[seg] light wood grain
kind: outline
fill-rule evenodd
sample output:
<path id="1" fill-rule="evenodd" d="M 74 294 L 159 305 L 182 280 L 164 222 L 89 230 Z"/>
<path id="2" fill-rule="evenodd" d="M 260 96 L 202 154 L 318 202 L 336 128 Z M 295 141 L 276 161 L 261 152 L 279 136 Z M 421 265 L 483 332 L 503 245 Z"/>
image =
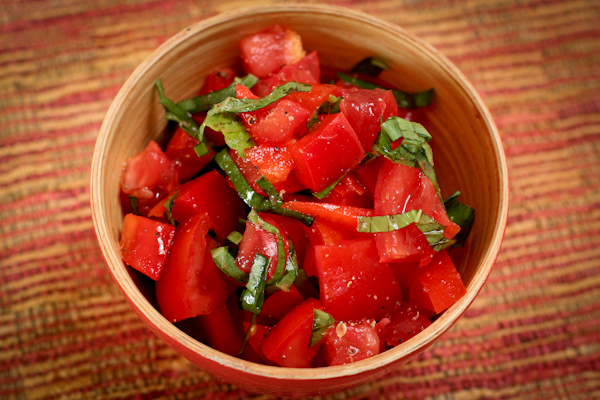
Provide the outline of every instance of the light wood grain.
<path id="1" fill-rule="evenodd" d="M 188 359 L 217 376 L 235 384 L 261 391 L 306 393 L 347 388 L 375 379 L 425 350 L 460 317 L 479 291 L 488 276 L 500 249 L 508 211 L 508 188 L 506 163 L 498 134 L 489 114 L 476 92 L 457 69 L 444 56 L 422 41 L 398 27 L 362 13 L 330 6 L 286 5 L 239 10 L 203 21 L 181 32 L 166 42 L 138 67 L 122 88 L 107 114 L 96 145 L 91 172 L 91 201 L 97 236 L 112 275 L 136 313 L 164 341 Z M 166 123 L 153 86 L 156 79 L 161 78 L 170 98 L 181 99 L 193 96 L 198 86 L 189 82 L 200 82 L 208 70 L 217 66 L 235 64 L 238 57 L 238 42 L 240 38 L 276 23 L 284 24 L 299 32 L 307 50 L 318 50 L 322 64 L 345 70 L 366 56 L 376 55 L 391 65 L 384 78 L 397 87 L 411 91 L 434 87 L 437 95 L 427 127 L 434 137 L 436 168 L 446 196 L 459 187 L 463 194 L 463 201 L 476 208 L 476 218 L 466 258 L 461 268 L 468 292 L 460 301 L 442 315 L 432 326 L 412 340 L 380 355 L 351 365 L 299 370 L 258 365 L 225 355 L 196 341 L 180 331 L 160 315 L 140 293 L 121 261 L 118 240 L 123 218 L 118 199 L 118 181 L 123 161 L 142 149 L 151 140 L 161 140 Z"/>

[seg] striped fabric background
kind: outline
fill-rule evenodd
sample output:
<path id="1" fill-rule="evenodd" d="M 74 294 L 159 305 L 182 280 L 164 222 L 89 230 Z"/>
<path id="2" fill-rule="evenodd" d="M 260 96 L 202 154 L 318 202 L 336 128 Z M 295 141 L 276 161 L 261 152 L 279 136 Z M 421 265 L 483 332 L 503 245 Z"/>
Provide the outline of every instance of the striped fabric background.
<path id="1" fill-rule="evenodd" d="M 503 249 L 489 281 L 467 313 L 430 351 L 377 382 L 326 398 L 333 399 L 468 398 L 587 399 L 600 397 L 600 1 L 516 0 L 386 0 L 332 2 L 365 11 L 409 29 L 441 50 L 458 65 L 479 91 L 492 112 L 504 142 L 510 172 L 511 208 Z M 134 68 L 162 42 L 189 24 L 219 12 L 259 2 L 251 1 L 163 0 L 0 0 L 0 291 L 0 399 L 158 398 L 267 399 L 215 380 L 170 350 L 138 320 L 109 276 L 96 242 L 89 207 L 89 165 L 99 127 L 113 97 Z"/>

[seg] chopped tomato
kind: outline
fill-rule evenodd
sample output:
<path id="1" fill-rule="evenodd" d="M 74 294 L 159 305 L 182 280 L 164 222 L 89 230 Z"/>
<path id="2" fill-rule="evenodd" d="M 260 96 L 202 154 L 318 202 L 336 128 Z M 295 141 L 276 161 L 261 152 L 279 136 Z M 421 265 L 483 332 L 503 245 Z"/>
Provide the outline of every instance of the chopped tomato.
<path id="1" fill-rule="evenodd" d="M 122 172 L 120 183 L 121 189 L 125 194 L 136 197 L 139 199 L 152 199 L 156 198 L 156 191 L 162 189 L 166 193 L 178 186 L 178 180 L 176 168 L 171 161 L 163 152 L 156 142 L 151 141 L 143 151 L 127 160 Z"/>
<path id="2" fill-rule="evenodd" d="M 423 213 L 433 218 L 441 225 L 445 227 L 444 236 L 451 239 L 460 231 L 460 227 L 449 219 L 433 184 L 422 171 L 417 168 L 394 163 L 386 159 L 379 174 L 375 192 L 374 207 L 375 215 L 383 215 L 400 214 L 408 211 L 421 209 Z"/>
<path id="3" fill-rule="evenodd" d="M 411 303 L 428 310 L 439 313 L 450 307 L 466 293 L 466 289 L 457 270 L 449 256 L 447 251 L 440 251 L 427 266 L 420 268 L 416 271 L 411 280 L 410 291 L 410 299 Z"/>
<path id="4" fill-rule="evenodd" d="M 293 161 L 291 156 L 286 147 L 277 147 L 261 145 L 259 145 L 246 149 L 245 153 L 247 157 L 257 168 L 260 174 L 264 176 L 268 181 L 274 184 L 286 181 L 293 168 Z"/>
<path id="5" fill-rule="evenodd" d="M 253 74 L 260 78 L 263 78 L 279 70 L 283 65 L 295 63 L 304 57 L 305 53 L 300 36 L 295 32 L 287 28 L 280 25 L 276 25 L 253 35 L 242 38 L 240 42 L 240 47 L 241 57 L 245 71 Z"/>
<path id="6" fill-rule="evenodd" d="M 356 174 L 360 177 L 361 181 L 367 189 L 371 197 L 374 197 L 376 185 L 380 169 L 386 161 L 385 157 L 379 156 L 373 159 L 369 159 L 363 163 L 355 169 Z"/>
<path id="7" fill-rule="evenodd" d="M 356 207 L 314 202 L 294 201 L 289 201 L 284 203 L 282 207 L 291 210 L 315 217 L 319 217 L 325 220 L 338 224 L 339 227 L 355 232 L 357 228 L 357 216 L 370 216 L 374 214 L 372 210 Z"/>
<path id="8" fill-rule="evenodd" d="M 209 127 L 205 127 L 204 132 L 204 136 L 209 144 L 212 146 L 217 147 L 225 146 L 226 144 L 223 133 L 212 129 Z M 199 125 L 203 123 L 206 117 L 206 113 L 202 112 L 203 113 L 197 113 L 192 116 L 193 120 Z M 181 180 L 182 182 L 185 180 Z"/>
<path id="9" fill-rule="evenodd" d="M 166 260 L 172 245 L 175 228 L 168 224 L 132 214 L 127 214 L 124 220 L 124 224 L 120 240 L 120 246 L 123 261 L 128 265 L 156 281 L 161 274 Z"/>
<path id="10" fill-rule="evenodd" d="M 248 335 L 248 342 L 253 350 L 258 355 L 261 360 L 270 365 L 278 365 L 266 357 L 262 349 L 262 346 L 265 339 L 270 333 L 273 327 L 260 324 L 256 322 L 251 325 L 250 322 L 244 321 L 243 324 L 246 333 L 250 328 L 250 332 Z"/>
<path id="11" fill-rule="evenodd" d="M 213 348 L 224 353 L 232 356 L 236 356 L 242 348 L 243 343 L 243 339 L 239 337 L 236 333 L 230 313 L 226 305 L 219 305 L 212 313 L 205 315 L 200 315 L 190 320 L 195 327 L 202 341 Z"/>
<path id="12" fill-rule="evenodd" d="M 183 185 L 178 195 L 173 202 L 172 213 L 175 220 L 181 223 L 194 215 L 204 212 L 208 213 L 212 224 L 212 229 L 215 233 L 218 241 L 223 242 L 230 233 L 238 228 L 239 219 L 245 217 L 244 205 L 237 192 L 230 187 L 225 179 L 218 172 L 213 170 Z"/>
<path id="13" fill-rule="evenodd" d="M 336 245 L 325 245 L 315 246 L 315 260 L 320 285 L 321 299 L 327 312 L 331 314 L 336 320 L 349 321 L 359 321 L 367 318 L 380 319 L 393 309 L 395 303 L 401 299 L 401 293 L 393 273 L 387 264 L 379 264 L 377 250 L 372 240 L 368 239 L 346 240 Z"/>
<path id="14" fill-rule="evenodd" d="M 250 134 L 257 144 L 263 144 L 273 146 L 277 146 L 284 145 L 295 138 L 296 134 L 306 130 L 306 124 L 310 116 L 310 112 L 300 104 L 289 99 L 283 98 L 277 102 L 271 107 L 267 107 L 256 111 L 243 113 L 239 114 Z"/>
<path id="15" fill-rule="evenodd" d="M 242 240 L 239 245 L 239 249 L 236 259 L 236 263 L 241 270 L 247 273 L 250 272 L 254 259 L 257 253 L 267 257 L 271 259 L 267 274 L 267 281 L 272 278 L 276 270 L 279 253 L 278 244 L 278 237 L 274 234 L 266 231 L 249 221 L 247 221 L 246 226 Z M 269 214 L 263 213 L 259 213 L 260 218 L 272 225 L 283 234 L 282 230 L 277 223 Z M 289 238 L 284 236 L 285 261 L 288 258 L 290 245 Z"/>
<path id="16" fill-rule="evenodd" d="M 193 147 L 200 143 L 197 139 L 193 138 L 181 128 L 178 128 L 169 142 L 166 149 L 165 154 L 174 164 L 177 171 L 180 182 L 187 181 L 197 174 L 205 166 L 210 162 L 214 154 L 213 148 L 209 148 L 209 153 L 199 158 Z"/>
<path id="17" fill-rule="evenodd" d="M 309 347 L 313 324 L 315 309 L 323 310 L 323 306 L 317 299 L 309 298 L 298 305 L 277 323 L 263 341 L 262 348 L 264 355 L 270 360 L 278 365 L 285 367 L 307 368 L 319 349 L 319 344 Z"/>
<path id="18" fill-rule="evenodd" d="M 277 321 L 281 320 L 283 317 L 297 305 L 305 300 L 304 299 L 298 290 L 293 285 L 288 292 L 278 291 L 270 295 L 265 301 L 261 310 L 261 315 L 270 319 Z"/>
<path id="19" fill-rule="evenodd" d="M 331 191 L 328 195 L 324 197 L 321 201 L 327 203 L 364 208 L 373 208 L 373 197 L 368 192 L 358 175 L 352 171 L 345 176 Z"/>
<path id="20" fill-rule="evenodd" d="M 359 361 L 373 356 L 379 354 L 380 348 L 380 339 L 378 333 L 372 325 L 366 321 L 358 323 L 337 322 L 329 328 L 322 346 L 323 355 L 327 364 L 331 366 L 346 364 Z"/>
<path id="21" fill-rule="evenodd" d="M 316 52 L 313 52 L 308 55 L 297 62 L 293 64 L 283 66 L 280 70 L 272 75 L 259 80 L 252 89 L 255 94 L 261 97 L 266 96 L 277 87 L 292 81 L 314 85 L 319 84 L 320 73 L 319 62 Z"/>
<path id="22" fill-rule="evenodd" d="M 237 286 L 225 277 L 214 263 L 210 251 L 219 244 L 207 235 L 210 225 L 210 220 L 207 213 L 201 213 L 193 216 L 176 228 L 172 251 L 166 261 L 163 272 L 156 285 L 156 294 L 163 316 L 172 322 L 210 313 L 217 307 L 225 303 L 227 299 L 235 290 Z"/>
<path id="23" fill-rule="evenodd" d="M 316 84 L 311 86 L 311 90 L 308 92 L 303 92 L 299 91 L 290 93 L 288 96 L 289 99 L 297 102 L 309 110 L 311 114 L 315 112 L 324 102 L 328 100 L 330 95 L 333 93 L 334 87 L 333 85 L 325 84 Z"/>
<path id="24" fill-rule="evenodd" d="M 231 84 L 236 76 L 236 72 L 231 68 L 218 67 L 208 72 L 206 79 L 202 88 L 199 95 L 203 95 L 211 92 L 220 90 L 225 88 Z"/>
<path id="25" fill-rule="evenodd" d="M 338 113 L 325 116 L 314 129 L 291 146 L 292 156 L 294 160 L 296 172 L 300 181 L 307 187 L 315 192 L 319 192 L 359 164 L 364 157 L 365 153 L 354 131 L 343 114 Z"/>
<path id="26" fill-rule="evenodd" d="M 290 239 L 294 246 L 299 266 L 303 265 L 306 249 L 309 244 L 309 238 L 305 230 L 306 226 L 303 223 L 296 219 L 275 214 L 269 214 L 270 220 L 276 222 L 284 236 Z"/>
<path id="27" fill-rule="evenodd" d="M 436 253 L 431 247 L 423 234 L 414 223 L 401 229 L 389 232 L 375 233 L 375 240 L 380 256 L 380 262 L 400 262 L 418 258 L 421 266 L 427 265 L 432 259 Z"/>
<path id="28" fill-rule="evenodd" d="M 379 337 L 381 341 L 382 350 L 393 347 L 405 342 L 416 335 L 421 332 L 431 324 L 426 312 L 415 306 L 403 304 L 399 304 L 391 315 L 378 323 L 376 327 L 379 333 Z"/>
<path id="29" fill-rule="evenodd" d="M 260 187 L 256 182 L 260 179 L 262 175 L 256 166 L 252 163 L 248 157 L 240 157 L 238 151 L 231 149 L 229 149 L 228 153 L 246 180 L 254 191 L 266 197 L 266 193 Z M 234 189 L 233 184 L 231 184 L 231 188 Z"/>
<path id="30" fill-rule="evenodd" d="M 346 94 L 340 104 L 340 110 L 345 115 L 358 137 L 365 151 L 371 151 L 374 143 L 381 129 L 381 122 L 390 117 L 398 114 L 398 109 L 395 98 L 390 90 L 376 89 L 371 90 L 365 89 L 359 89 Z"/>

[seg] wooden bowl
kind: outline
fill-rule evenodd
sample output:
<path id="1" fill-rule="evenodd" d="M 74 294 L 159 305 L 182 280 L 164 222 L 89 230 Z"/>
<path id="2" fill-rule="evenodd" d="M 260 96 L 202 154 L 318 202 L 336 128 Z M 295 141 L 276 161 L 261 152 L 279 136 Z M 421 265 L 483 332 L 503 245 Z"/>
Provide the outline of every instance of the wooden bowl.
<path id="1" fill-rule="evenodd" d="M 432 47 L 401 28 L 366 14 L 339 7 L 311 5 L 274 5 L 237 10 L 202 21 L 182 31 L 167 41 L 136 69 L 121 89 L 109 110 L 100 132 L 93 158 L 91 178 L 91 203 L 97 236 L 111 273 L 131 306 L 152 331 L 180 354 L 217 377 L 250 390 L 282 394 L 307 394 L 344 389 L 371 381 L 393 370 L 425 350 L 456 322 L 477 295 L 489 274 L 500 249 L 507 218 L 508 204 L 507 168 L 500 138 L 488 111 L 475 90 L 451 62 Z M 161 77 L 169 97 L 176 100 L 193 97 L 210 68 L 237 64 L 239 38 L 277 23 L 289 26 L 300 34 L 307 51 L 318 50 L 322 64 L 345 71 L 365 57 L 374 55 L 386 61 L 391 68 L 382 77 L 394 86 L 409 91 L 418 91 L 434 87 L 437 95 L 426 126 L 434 137 L 436 169 L 446 197 L 459 187 L 463 194 L 462 201 L 476 208 L 476 219 L 465 258 L 460 268 L 468 293 L 424 331 L 409 341 L 374 357 L 348 365 L 309 369 L 280 368 L 252 363 L 223 354 L 195 340 L 170 323 L 151 305 L 121 261 L 119 238 L 123 217 L 119 203 L 119 175 L 124 161 L 144 148 L 151 139 L 161 142 L 167 121 L 152 84 Z"/>

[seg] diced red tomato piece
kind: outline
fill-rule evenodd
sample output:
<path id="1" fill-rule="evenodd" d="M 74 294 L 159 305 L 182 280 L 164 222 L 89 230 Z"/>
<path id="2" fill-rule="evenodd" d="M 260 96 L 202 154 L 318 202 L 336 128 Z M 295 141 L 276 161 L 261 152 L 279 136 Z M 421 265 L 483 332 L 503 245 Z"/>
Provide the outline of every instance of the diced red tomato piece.
<path id="1" fill-rule="evenodd" d="M 397 105 L 394 97 L 391 91 L 377 88 L 372 90 L 366 89 L 360 89 L 346 94 L 340 104 L 340 110 L 345 115 L 358 137 L 365 151 L 371 151 L 374 143 L 380 131 L 381 122 L 392 116 L 397 115 L 398 111 Z"/>
<path id="2" fill-rule="evenodd" d="M 289 292 L 278 291 L 270 295 L 265 301 L 260 314 L 265 317 L 278 321 L 282 318 L 297 305 L 304 301 L 303 297 L 297 289 L 292 285 Z"/>
<path id="3" fill-rule="evenodd" d="M 151 141 L 143 151 L 128 159 L 122 172 L 120 182 L 121 189 L 125 194 L 137 197 L 139 199 L 156 199 L 156 190 L 161 189 L 168 192 L 178 186 L 178 178 L 176 169 L 172 162 L 163 152 L 156 142 Z"/>
<path id="4" fill-rule="evenodd" d="M 328 329 L 325 339 L 322 345 L 322 351 L 326 362 L 329 366 L 346 364 L 359 361 L 373 356 L 379 354 L 380 348 L 380 339 L 378 333 L 372 325 L 365 321 L 358 323 L 337 322 Z"/>
<path id="5" fill-rule="evenodd" d="M 445 310 L 451 306 L 457 301 L 466 293 L 466 289 L 457 270 L 449 256 L 447 251 L 440 251 L 427 266 L 418 269 L 413 276 L 411 280 L 410 293 L 410 302 L 420 307 L 434 312 L 437 314 Z"/>
<path id="6" fill-rule="evenodd" d="M 225 179 L 217 171 L 213 170 L 187 183 L 181 187 L 179 194 L 173 203 L 172 214 L 175 220 L 181 223 L 194 215 L 204 212 L 208 213 L 212 224 L 212 229 L 215 233 L 218 241 L 223 242 L 230 233 L 238 228 L 239 219 L 245 217 L 244 204 L 235 190 L 230 187 Z"/>
<path id="7" fill-rule="evenodd" d="M 261 97 L 266 96 L 277 87 L 291 81 L 299 82 L 314 85 L 319 84 L 320 74 L 320 69 L 319 62 L 316 51 L 315 51 L 293 64 L 283 66 L 279 71 L 272 75 L 262 79 L 254 85 L 252 89 L 254 93 Z"/>
<path id="8" fill-rule="evenodd" d="M 380 256 L 380 262 L 399 262 L 406 261 L 417 258 L 420 260 L 420 266 L 427 265 L 432 259 L 436 253 L 431 247 L 423 234 L 414 223 L 402 229 L 389 232 L 375 233 L 375 240 Z"/>
<path id="9" fill-rule="evenodd" d="M 322 202 L 327 203 L 373 209 L 373 196 L 369 193 L 357 174 L 353 171 L 351 171 L 332 189 L 330 193 L 321 200 Z"/>
<path id="10" fill-rule="evenodd" d="M 393 347 L 405 342 L 419 333 L 429 326 L 431 322 L 427 316 L 427 313 L 415 306 L 400 303 L 390 316 L 377 324 L 376 329 L 378 330 L 382 351 L 388 348 Z"/>
<path id="11" fill-rule="evenodd" d="M 255 182 L 259 180 L 262 175 L 256 166 L 252 163 L 248 157 L 240 157 L 238 151 L 231 149 L 229 149 L 228 153 L 242 174 L 253 190 L 262 195 L 266 197 L 266 193 L 260 188 L 260 186 Z M 231 184 L 232 190 L 233 188 L 233 184 Z"/>
<path id="12" fill-rule="evenodd" d="M 203 95 L 212 92 L 220 90 L 225 88 L 231 84 L 236 76 L 236 72 L 232 68 L 226 67 L 218 67 L 208 72 L 206 79 L 202 88 L 199 95 Z"/>
<path id="13" fill-rule="evenodd" d="M 306 249 L 309 244 L 309 238 L 305 230 L 306 226 L 303 223 L 296 219 L 275 214 L 270 214 L 269 216 L 270 220 L 276 222 L 284 235 L 291 240 L 294 246 L 299 266 L 303 265 Z"/>
<path id="14" fill-rule="evenodd" d="M 166 200 L 167 192 L 159 188 L 155 188 L 154 192 L 154 197 L 146 199 L 144 198 L 135 198 L 137 202 L 137 213 L 142 216 L 149 216 L 149 212 L 160 202 L 163 200 Z M 122 208 L 124 215 L 131 213 L 136 213 L 133 208 L 131 202 L 130 195 L 128 195 L 121 190 L 119 192 L 119 198 Z"/>
<path id="15" fill-rule="evenodd" d="M 360 177 L 361 181 L 365 186 L 372 197 L 374 197 L 376 185 L 379 173 L 380 170 L 386 160 L 384 156 L 379 156 L 362 164 L 355 169 L 356 174 Z"/>
<path id="16" fill-rule="evenodd" d="M 279 253 L 278 248 L 278 239 L 276 235 L 266 231 L 247 220 L 242 240 L 239 245 L 239 250 L 236 259 L 236 263 L 241 270 L 248 273 L 250 272 L 254 259 L 257 253 L 267 257 L 271 258 L 267 274 L 267 280 L 271 279 L 275 272 L 277 265 L 277 261 Z M 259 216 L 266 222 L 272 225 L 276 228 L 283 234 L 282 230 L 274 219 L 271 218 L 271 215 L 264 213 L 259 213 Z M 287 260 L 289 253 L 289 239 L 284 235 L 285 260 Z"/>
<path id="17" fill-rule="evenodd" d="M 219 244 L 207 235 L 210 225 L 210 220 L 208 214 L 202 213 L 193 216 L 176 228 L 172 251 L 166 261 L 163 272 L 156 285 L 156 295 L 163 316 L 173 322 L 211 313 L 215 308 L 223 304 L 238 286 L 227 279 L 219 270 L 212 258 L 210 250 Z"/>
<path id="18" fill-rule="evenodd" d="M 370 216 L 374 214 L 372 210 L 356 207 L 314 202 L 293 201 L 289 201 L 284 203 L 282 207 L 291 210 L 295 211 L 315 217 L 319 217 L 325 220 L 335 223 L 341 228 L 355 232 L 357 228 L 357 216 Z"/>
<path id="19" fill-rule="evenodd" d="M 237 84 L 236 85 L 236 98 L 241 99 L 259 99 L 259 97 L 254 94 L 249 88 L 243 85 Z"/>
<path id="20" fill-rule="evenodd" d="M 236 333 L 230 313 L 226 305 L 219 305 L 212 313 L 205 315 L 200 315 L 190 320 L 195 327 L 200 336 L 201 340 L 206 344 L 215 349 L 231 356 L 236 356 L 242 348 L 243 343 L 243 339 L 239 337 Z"/>
<path id="21" fill-rule="evenodd" d="M 372 240 L 368 239 L 357 239 L 342 242 L 336 245 L 327 245 L 315 246 L 315 259 L 320 285 L 321 299 L 326 309 L 336 320 L 351 321 L 358 321 L 368 318 L 379 320 L 392 310 L 396 302 L 401 299 L 401 293 L 393 273 L 388 265 L 379 263 L 377 250 Z"/>
<path id="22" fill-rule="evenodd" d="M 214 155 L 214 151 L 210 148 L 209 153 L 199 158 L 194 148 L 200 142 L 192 137 L 179 127 L 175 132 L 173 136 L 169 142 L 165 151 L 166 156 L 173 162 L 177 171 L 180 182 L 186 182 L 199 172 L 202 168 L 208 164 Z"/>
<path id="23" fill-rule="evenodd" d="M 271 107 L 260 109 L 256 111 L 239 114 L 250 134 L 257 144 L 263 144 L 273 146 L 279 146 L 284 145 L 294 138 L 298 132 L 304 133 L 306 130 L 306 124 L 310 116 L 310 112 L 300 104 L 289 99 L 283 98 L 277 102 Z"/>
<path id="24" fill-rule="evenodd" d="M 365 153 L 354 131 L 342 113 L 328 115 L 310 132 L 291 146 L 291 150 L 295 165 L 295 170 L 300 181 L 307 187 L 315 192 L 319 192 L 359 164 L 364 157 Z"/>
<path id="25" fill-rule="evenodd" d="M 284 316 L 273 328 L 268 336 L 264 339 L 262 347 L 263 353 L 268 359 L 283 367 L 307 368 L 319 349 L 320 344 L 309 347 L 314 317 L 314 309 L 323 310 L 323 306 L 318 299 L 309 298 L 298 305 L 291 311 Z"/>
<path id="26" fill-rule="evenodd" d="M 315 112 L 324 102 L 328 100 L 329 96 L 333 93 L 334 87 L 333 85 L 325 84 L 316 84 L 311 86 L 311 90 L 308 92 L 293 92 L 288 95 L 288 98 L 299 103 L 309 110 L 311 114 Z"/>
<path id="27" fill-rule="evenodd" d="M 421 209 L 425 214 L 433 218 L 440 224 L 445 227 L 444 236 L 451 239 L 460 231 L 460 227 L 449 219 L 445 209 L 431 181 L 417 168 L 394 163 L 386 159 L 380 171 L 375 192 L 374 205 L 375 215 L 383 215 L 400 214 L 408 211 Z"/>
<path id="28" fill-rule="evenodd" d="M 412 122 L 422 123 L 423 117 L 421 110 L 421 108 L 405 109 L 399 108 L 398 111 L 398 116 Z"/>
<path id="29" fill-rule="evenodd" d="M 286 147 L 277 147 L 261 145 L 257 145 L 250 148 L 246 149 L 245 153 L 247 157 L 263 176 L 270 182 L 274 184 L 286 181 L 290 173 L 293 169 L 293 161 L 291 156 Z"/>
<path id="30" fill-rule="evenodd" d="M 270 365 L 277 365 L 272 361 L 267 358 L 264 354 L 262 350 L 262 346 L 265 339 L 270 333 L 273 327 L 260 324 L 256 322 L 251 327 L 250 322 L 244 321 L 243 323 L 244 329 L 246 332 L 250 329 L 252 330 L 248 336 L 248 342 L 251 347 L 260 358 L 261 360 Z"/>
<path id="31" fill-rule="evenodd" d="M 305 227 L 305 230 L 309 236 L 311 245 L 307 248 L 303 264 L 301 264 L 307 276 L 316 276 L 315 257 L 314 246 L 319 245 L 331 245 L 336 244 L 344 240 L 352 239 L 356 238 L 356 234 L 344 229 L 339 230 L 338 225 L 317 216 L 310 228 Z"/>
<path id="32" fill-rule="evenodd" d="M 168 224 L 132 214 L 126 214 L 120 240 L 120 245 L 123 262 L 154 280 L 157 280 L 161 274 L 166 260 L 172 245 L 175 228 Z"/>
<path id="33" fill-rule="evenodd" d="M 148 218 L 152 217 L 156 219 L 161 222 L 167 223 L 168 222 L 165 215 L 166 211 L 164 205 L 168 199 L 169 196 L 165 196 L 165 197 L 153 206 L 147 214 Z"/>
<path id="34" fill-rule="evenodd" d="M 240 41 L 240 47 L 241 57 L 245 71 L 253 74 L 260 78 L 263 78 L 279 70 L 283 65 L 295 63 L 304 57 L 305 53 L 300 36 L 295 32 L 290 29 L 280 25 L 276 25 L 253 35 L 245 37 Z"/>

